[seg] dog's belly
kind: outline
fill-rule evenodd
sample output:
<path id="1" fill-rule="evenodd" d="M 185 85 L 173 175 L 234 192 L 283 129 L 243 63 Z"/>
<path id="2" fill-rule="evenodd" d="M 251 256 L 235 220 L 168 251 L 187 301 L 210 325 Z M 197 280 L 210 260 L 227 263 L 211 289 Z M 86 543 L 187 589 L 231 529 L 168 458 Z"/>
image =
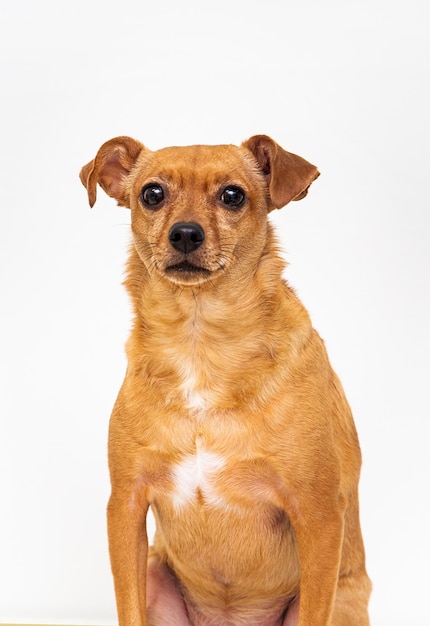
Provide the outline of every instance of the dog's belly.
<path id="1" fill-rule="evenodd" d="M 279 616 L 298 591 L 299 569 L 295 538 L 286 513 L 275 504 L 267 483 L 271 481 L 265 464 L 260 477 L 257 460 L 253 459 L 230 464 L 220 454 L 197 448 L 196 453 L 185 457 L 172 468 L 172 488 L 169 493 L 154 497 L 152 505 L 157 522 L 157 531 L 154 547 L 160 557 L 165 558 L 180 581 L 184 595 L 208 619 L 223 615 L 234 623 L 250 623 L 246 620 L 252 615 L 253 623 L 259 623 L 268 613 Z"/>

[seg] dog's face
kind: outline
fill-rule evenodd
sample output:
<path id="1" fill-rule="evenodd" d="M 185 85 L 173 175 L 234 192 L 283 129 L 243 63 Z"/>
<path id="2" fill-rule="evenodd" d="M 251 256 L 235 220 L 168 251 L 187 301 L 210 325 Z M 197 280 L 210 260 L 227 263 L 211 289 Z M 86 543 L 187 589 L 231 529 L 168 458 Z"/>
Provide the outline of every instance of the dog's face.
<path id="1" fill-rule="evenodd" d="M 190 286 L 215 280 L 233 267 L 243 275 L 253 266 L 262 253 L 266 241 L 267 213 L 273 208 L 282 206 L 291 200 L 304 197 L 310 184 L 318 175 L 316 168 L 299 157 L 286 152 L 266 136 L 256 136 L 238 147 L 232 145 L 173 147 L 153 152 L 134 140 L 124 137 L 111 140 L 102 146 L 96 158 L 81 170 L 81 179 L 87 188 L 91 205 L 95 203 L 97 182 L 122 205 L 132 210 L 132 228 L 136 249 L 148 271 L 177 284 Z"/>
<path id="2" fill-rule="evenodd" d="M 267 208 L 266 187 L 264 179 L 246 155 L 234 146 L 193 146 L 182 148 L 167 148 L 157 152 L 144 151 L 130 181 L 130 205 L 132 212 L 132 228 L 136 247 L 141 258 L 149 270 L 153 270 L 176 283 L 191 285 L 215 279 L 228 270 L 235 259 L 244 259 L 244 249 L 249 250 L 252 256 L 260 254 L 264 245 L 267 221 Z"/>

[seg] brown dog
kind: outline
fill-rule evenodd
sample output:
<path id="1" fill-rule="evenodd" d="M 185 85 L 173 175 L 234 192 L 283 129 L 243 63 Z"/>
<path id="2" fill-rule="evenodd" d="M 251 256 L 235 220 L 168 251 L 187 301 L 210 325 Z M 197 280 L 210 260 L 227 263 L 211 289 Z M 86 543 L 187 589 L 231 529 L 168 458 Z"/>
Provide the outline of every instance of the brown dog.
<path id="1" fill-rule="evenodd" d="M 359 523 L 357 488 L 361 461 L 355 426 L 340 383 L 330 366 L 322 340 L 313 329 L 306 310 L 281 277 L 284 267 L 266 214 L 304 196 L 319 172 L 312 164 L 284 150 L 267 136 L 255 136 L 240 145 L 173 147 L 153 152 L 128 136 L 108 140 L 80 174 L 93 207 L 97 183 L 122 206 L 130 207 L 134 244 L 131 249 L 126 283 L 135 310 L 134 326 L 127 345 L 128 369 L 110 422 L 109 455 L 112 491 L 108 507 L 109 542 L 120 626 L 364 626 L 369 624 L 367 606 L 370 590 Z M 151 505 L 158 526 L 153 547 L 147 546 L 146 515 Z"/>

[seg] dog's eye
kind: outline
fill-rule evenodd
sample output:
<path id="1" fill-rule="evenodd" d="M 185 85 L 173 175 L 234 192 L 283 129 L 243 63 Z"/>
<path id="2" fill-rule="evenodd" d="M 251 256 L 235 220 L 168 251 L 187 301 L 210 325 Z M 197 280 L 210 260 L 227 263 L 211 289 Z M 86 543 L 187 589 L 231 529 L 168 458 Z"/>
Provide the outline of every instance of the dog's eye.
<path id="1" fill-rule="evenodd" d="M 231 185 L 225 188 L 222 192 L 220 196 L 221 202 L 229 208 L 235 209 L 240 207 L 244 204 L 246 196 L 244 191 L 239 187 Z"/>
<path id="2" fill-rule="evenodd" d="M 148 207 L 153 208 L 160 204 L 164 199 L 164 193 L 163 188 L 159 185 L 154 183 L 150 183 L 144 187 L 141 192 L 141 199 L 144 205 Z"/>

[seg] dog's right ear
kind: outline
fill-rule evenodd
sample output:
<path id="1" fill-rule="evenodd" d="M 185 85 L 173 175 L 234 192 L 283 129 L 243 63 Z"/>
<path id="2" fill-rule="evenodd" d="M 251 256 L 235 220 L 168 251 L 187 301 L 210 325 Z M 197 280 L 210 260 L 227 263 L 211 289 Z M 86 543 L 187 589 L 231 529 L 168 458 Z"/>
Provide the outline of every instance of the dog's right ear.
<path id="1" fill-rule="evenodd" d="M 124 180 L 128 175 L 134 166 L 139 155 L 145 147 L 139 142 L 129 137 L 121 136 L 112 139 L 103 144 L 99 150 L 94 160 L 85 165 L 81 170 L 80 175 L 80 180 L 87 189 L 90 208 L 95 204 L 97 191 L 96 188 L 98 183 L 108 195 L 116 199 L 119 206 L 129 206 L 129 200 L 127 191 L 124 187 Z"/>

